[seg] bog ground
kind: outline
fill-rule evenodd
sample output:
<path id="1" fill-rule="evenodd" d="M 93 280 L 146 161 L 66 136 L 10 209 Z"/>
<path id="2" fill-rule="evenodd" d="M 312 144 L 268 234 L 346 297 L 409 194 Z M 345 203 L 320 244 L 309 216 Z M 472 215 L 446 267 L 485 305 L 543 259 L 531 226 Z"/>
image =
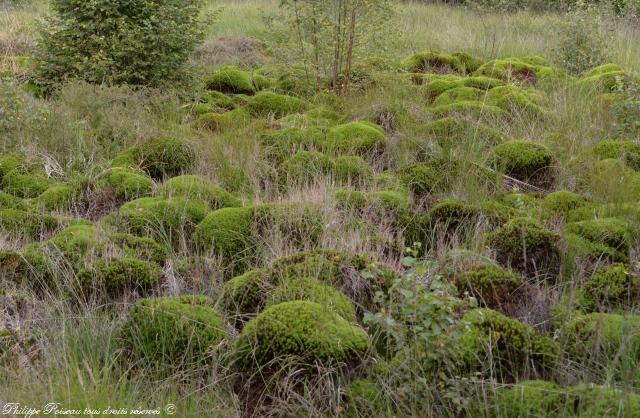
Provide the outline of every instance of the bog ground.
<path id="1" fill-rule="evenodd" d="M 155 416 L 232 417 L 640 417 L 640 77 L 640 6 L 635 2 L 474 1 L 440 2 L 221 0 L 178 4 L 179 13 L 153 14 L 175 0 L 122 2 L 26 1 L 0 3 L 0 412 L 20 417 L 51 403 L 66 416 L 107 416 L 109 408 Z"/>

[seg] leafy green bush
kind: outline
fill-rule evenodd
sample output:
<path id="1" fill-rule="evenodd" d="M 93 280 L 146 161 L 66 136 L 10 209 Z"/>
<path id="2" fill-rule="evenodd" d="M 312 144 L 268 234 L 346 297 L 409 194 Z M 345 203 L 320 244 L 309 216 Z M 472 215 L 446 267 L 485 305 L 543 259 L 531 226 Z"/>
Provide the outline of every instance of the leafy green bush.
<path id="1" fill-rule="evenodd" d="M 558 64 L 567 70 L 570 74 L 580 74 L 589 69 L 608 61 L 609 41 L 603 33 L 602 23 L 596 11 L 588 8 L 586 9 L 579 9 L 570 14 L 559 33 L 559 42 L 558 46 L 555 50 L 556 60 Z"/>
<path id="2" fill-rule="evenodd" d="M 125 3 L 108 0 L 85 1 L 81 0 L 55 0 L 50 3 L 54 13 L 40 37 L 38 52 L 37 75 L 45 82 L 59 82 L 71 78 L 78 78 L 94 83 L 148 85 L 163 85 L 181 80 L 184 75 L 184 65 L 194 48 L 203 38 L 203 27 L 200 17 L 203 0 L 132 0 Z"/>

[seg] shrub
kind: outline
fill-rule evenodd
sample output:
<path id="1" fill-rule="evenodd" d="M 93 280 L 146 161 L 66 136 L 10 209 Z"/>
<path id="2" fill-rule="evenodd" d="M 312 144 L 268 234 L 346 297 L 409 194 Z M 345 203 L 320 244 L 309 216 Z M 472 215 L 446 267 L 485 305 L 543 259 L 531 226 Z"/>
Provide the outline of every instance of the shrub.
<path id="1" fill-rule="evenodd" d="M 613 140 L 606 140 L 600 142 L 594 149 L 596 156 L 601 159 L 620 159 L 624 161 L 626 165 L 635 170 L 640 172 L 640 145 L 632 140 L 623 141 Z"/>
<path id="2" fill-rule="evenodd" d="M 358 155 L 368 160 L 371 160 L 385 151 L 387 145 L 387 141 L 383 129 L 369 122 L 352 122 L 345 124 L 336 126 L 330 129 L 327 135 L 325 147 L 331 152 L 335 154 L 347 154 Z"/>
<path id="3" fill-rule="evenodd" d="M 162 179 L 166 177 L 171 177 L 179 175 L 191 170 L 194 166 L 196 158 L 195 152 L 192 146 L 184 141 L 171 138 L 161 138 L 151 140 L 134 148 L 132 157 L 148 175 L 155 179 Z"/>
<path id="4" fill-rule="evenodd" d="M 463 367 L 470 371 L 479 371 L 488 372 L 504 378 L 508 376 L 516 377 L 533 373 L 543 373 L 550 370 L 553 366 L 559 353 L 559 346 L 555 341 L 539 334 L 531 327 L 517 320 L 509 318 L 495 311 L 487 309 L 474 309 L 465 314 L 461 323 L 468 327 L 460 334 L 458 344 Z"/>
<path id="5" fill-rule="evenodd" d="M 285 185 L 286 184 L 300 185 L 309 184 L 319 181 L 333 171 L 334 163 L 330 158 L 321 152 L 313 151 L 299 151 L 284 161 L 279 168 L 282 174 Z"/>
<path id="6" fill-rule="evenodd" d="M 282 117 L 294 113 L 298 113 L 304 110 L 306 104 L 302 100 L 292 96 L 278 94 L 270 92 L 260 92 L 254 96 L 249 103 L 249 109 L 252 114 L 260 116 L 272 116 L 276 118 Z"/>
<path id="7" fill-rule="evenodd" d="M 337 314 L 326 309 L 318 303 L 306 301 L 292 301 L 278 304 L 266 309 L 257 317 L 246 324 L 236 343 L 236 353 L 238 357 L 238 364 L 241 368 L 249 370 L 257 366 L 265 366 L 275 360 L 281 361 L 294 356 L 306 364 L 320 363 L 325 364 L 333 364 L 357 360 L 363 357 L 369 346 L 368 336 L 361 328 L 350 323 Z"/>
<path id="8" fill-rule="evenodd" d="M 126 257 L 135 258 L 154 263 L 160 266 L 164 265 L 165 261 L 169 256 L 169 248 L 149 238 L 143 237 L 139 237 L 134 235 L 121 233 L 117 233 L 110 236 L 109 239 L 123 250 Z"/>
<path id="9" fill-rule="evenodd" d="M 210 90 L 215 90 L 227 94 L 227 93 L 240 94 L 250 94 L 255 91 L 251 76 L 248 72 L 242 70 L 236 67 L 231 66 L 225 67 L 217 71 L 206 79 L 206 87 Z"/>
<path id="10" fill-rule="evenodd" d="M 166 198 L 179 197 L 203 202 L 210 210 L 214 210 L 226 207 L 237 207 L 242 204 L 239 200 L 221 188 L 217 187 L 202 177 L 194 175 L 185 175 L 168 179 L 159 189 L 157 194 Z"/>
<path id="11" fill-rule="evenodd" d="M 558 46 L 555 50 L 556 60 L 558 64 L 572 74 L 580 74 L 593 67 L 605 63 L 607 60 L 609 42 L 604 35 L 601 28 L 602 24 L 597 13 L 591 10 L 581 10 L 579 9 L 568 16 L 570 17 L 565 21 L 559 33 L 559 39 Z"/>
<path id="12" fill-rule="evenodd" d="M 198 223 L 204 219 L 207 213 L 207 208 L 203 203 L 188 200 L 184 198 L 175 198 L 167 199 L 146 197 L 138 199 L 127 203 L 120 207 L 119 212 L 120 218 L 119 223 L 129 232 L 142 236 L 148 235 L 152 237 L 165 242 L 169 241 L 174 243 L 179 242 L 180 238 L 188 237 Z"/>
<path id="13" fill-rule="evenodd" d="M 489 234 L 488 239 L 490 245 L 496 252 L 497 261 L 501 264 L 521 272 L 527 276 L 545 276 L 554 277 L 559 272 L 560 252 L 558 248 L 559 236 L 555 233 L 542 227 L 534 220 L 527 218 L 517 218 L 508 222 L 499 229 L 493 233 Z"/>
<path id="14" fill-rule="evenodd" d="M 337 314 L 347 320 L 352 322 L 356 320 L 355 310 L 353 305 L 347 296 L 332 286 L 321 282 L 313 278 L 303 277 L 298 278 L 291 278 L 280 283 L 272 290 L 268 293 L 266 307 L 276 305 L 283 302 L 299 300 L 309 301 L 317 303 L 321 305 L 328 310 Z"/>
<path id="15" fill-rule="evenodd" d="M 0 230 L 16 238 L 23 238 L 38 239 L 43 235 L 55 229 L 58 225 L 58 221 L 55 217 L 17 209 L 2 209 L 0 212 Z"/>
<path id="16" fill-rule="evenodd" d="M 0 184 L 3 191 L 20 198 L 33 198 L 37 197 L 48 189 L 53 184 L 52 180 L 46 177 L 43 171 L 35 170 L 31 170 L 25 167 L 18 167 L 4 175 Z"/>
<path id="17" fill-rule="evenodd" d="M 541 145 L 525 141 L 508 141 L 495 147 L 489 160 L 490 164 L 497 170 L 509 176 L 521 181 L 530 183 L 538 187 L 546 188 L 551 186 L 554 181 L 554 177 L 551 167 L 554 161 L 552 153 L 545 147 Z"/>
<path id="18" fill-rule="evenodd" d="M 93 294 L 97 291 L 104 290 L 111 296 L 118 296 L 127 291 L 136 291 L 145 293 L 159 284 L 164 276 L 162 269 L 158 265 L 133 258 L 129 258 L 125 257 L 111 260 L 99 260 L 94 262 L 87 268 L 83 269 L 78 273 L 77 278 L 82 290 L 86 295 Z"/>
<path id="19" fill-rule="evenodd" d="M 602 259 L 618 262 L 624 262 L 628 261 L 630 247 L 628 225 L 625 221 L 615 218 L 603 218 L 569 223 L 565 227 L 565 238 L 574 256 L 587 258 L 592 261 L 598 261 Z"/>
<path id="20" fill-rule="evenodd" d="M 453 73 L 466 74 L 466 68 L 465 63 L 455 56 L 440 53 L 432 51 L 427 51 L 418 53 L 417 53 L 403 61 L 402 65 L 407 71 L 415 73 L 438 73 L 440 74 Z"/>
<path id="21" fill-rule="evenodd" d="M 578 291 L 578 301 L 581 308 L 587 312 L 593 312 L 598 311 L 603 312 L 621 310 L 628 308 L 633 308 L 639 304 L 640 298 L 640 278 L 636 275 L 628 271 L 628 267 L 623 264 L 618 263 L 610 266 L 598 268 L 586 282 L 582 285 Z"/>
<path id="22" fill-rule="evenodd" d="M 147 85 L 160 85 L 181 80 L 184 75 L 183 67 L 194 48 L 204 38 L 203 25 L 199 18 L 203 2 L 199 0 L 178 1 L 170 0 L 155 2 L 148 0 L 133 0 L 125 4 L 104 0 L 88 2 L 81 0 L 56 0 L 51 3 L 54 14 L 45 31 L 41 34 L 37 57 L 37 74 L 46 82 L 59 82 L 69 78 L 79 78 L 92 83 Z"/>
<path id="23" fill-rule="evenodd" d="M 38 205 L 42 208 L 49 211 L 56 210 L 69 210 L 80 196 L 81 192 L 78 186 L 69 184 L 59 184 L 50 187 L 38 196 Z"/>
<path id="24" fill-rule="evenodd" d="M 355 187 L 367 185 L 373 181 L 374 173 L 370 164 L 360 157 L 356 156 L 340 156 L 335 159 L 334 174 L 335 180 L 341 184 L 351 185 Z"/>
<path id="25" fill-rule="evenodd" d="M 511 271 L 494 265 L 484 265 L 477 268 L 460 273 L 454 277 L 454 282 L 461 295 L 467 292 L 478 300 L 482 306 L 488 307 L 494 309 L 500 309 L 506 302 L 513 301 L 517 293 L 523 284 L 522 278 L 518 275 Z"/>
<path id="26" fill-rule="evenodd" d="M 210 349 L 219 344 L 226 338 L 224 323 L 213 307 L 213 302 L 207 296 L 182 296 L 140 299 L 130 308 L 127 322 L 123 326 L 121 334 L 122 342 L 130 357 L 129 361 L 139 361 L 141 365 L 148 364 L 165 368 L 169 370 L 203 367 L 210 355 Z"/>

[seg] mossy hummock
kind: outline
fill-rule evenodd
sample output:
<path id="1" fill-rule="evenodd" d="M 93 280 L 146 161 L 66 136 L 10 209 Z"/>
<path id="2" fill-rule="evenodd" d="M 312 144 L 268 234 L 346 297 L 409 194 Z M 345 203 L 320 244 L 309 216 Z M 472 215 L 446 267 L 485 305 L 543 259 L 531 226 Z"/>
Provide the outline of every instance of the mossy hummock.
<path id="1" fill-rule="evenodd" d="M 201 176 L 193 175 L 184 175 L 168 179 L 158 190 L 156 194 L 166 198 L 179 197 L 199 201 L 207 205 L 210 210 L 215 210 L 227 207 L 237 207 L 241 206 L 240 200 L 221 188 L 216 186 Z"/>
<path id="2" fill-rule="evenodd" d="M 228 66 L 217 71 L 208 77 L 205 81 L 207 89 L 218 91 L 223 93 L 244 94 L 250 94 L 255 92 L 255 88 L 253 82 L 251 74 L 234 66 Z"/>
<path id="3" fill-rule="evenodd" d="M 325 143 L 326 150 L 337 155 L 343 154 L 354 155 L 358 155 L 370 161 L 381 155 L 386 150 L 387 144 L 387 140 L 383 129 L 373 123 L 367 122 L 352 122 L 346 124 L 335 126 L 329 130 Z"/>
<path id="4" fill-rule="evenodd" d="M 204 295 L 139 299 L 129 310 L 128 318 L 122 329 L 120 338 L 128 355 L 127 359 L 133 367 L 151 365 L 171 370 L 201 367 L 207 362 L 212 349 L 226 338 L 225 324 L 220 316 L 213 307 L 213 301 Z"/>
<path id="5" fill-rule="evenodd" d="M 110 297 L 117 297 L 129 291 L 135 291 L 144 294 L 154 287 L 158 285 L 164 276 L 162 269 L 156 264 L 133 258 L 124 257 L 110 260 L 100 260 L 96 261 L 86 268 L 79 271 L 77 276 L 80 287 L 85 296 L 94 295 L 98 292 L 103 291 Z"/>
<path id="6" fill-rule="evenodd" d="M 553 279 L 560 271 L 560 250 L 558 246 L 560 238 L 556 233 L 541 226 L 534 220 L 530 218 L 516 218 L 503 225 L 500 229 L 488 235 L 488 243 L 496 251 L 496 258 L 500 264 L 511 268 L 524 274 L 528 277 L 539 277 Z"/>
<path id="7" fill-rule="evenodd" d="M 554 163 L 554 159 L 551 151 L 542 145 L 526 141 L 507 141 L 497 146 L 493 149 L 488 163 L 497 170 L 502 173 L 517 180 L 528 183 L 541 188 L 548 188 L 554 184 L 554 175 L 552 167 Z"/>
<path id="8" fill-rule="evenodd" d="M 236 343 L 235 350 L 238 360 L 237 364 L 241 369 L 250 370 L 256 367 L 271 365 L 278 367 L 273 363 L 297 360 L 302 364 L 310 364 L 319 363 L 327 365 L 335 365 L 364 359 L 370 343 L 367 334 L 359 327 L 315 302 L 305 301 L 292 301 L 281 303 L 267 308 L 257 317 L 246 324 Z"/>

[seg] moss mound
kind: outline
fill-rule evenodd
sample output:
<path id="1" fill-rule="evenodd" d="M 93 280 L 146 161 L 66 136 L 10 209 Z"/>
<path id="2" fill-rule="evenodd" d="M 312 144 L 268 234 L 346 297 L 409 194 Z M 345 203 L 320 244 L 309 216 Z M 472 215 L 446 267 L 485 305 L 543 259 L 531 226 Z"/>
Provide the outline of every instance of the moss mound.
<path id="1" fill-rule="evenodd" d="M 62 255 L 74 264 L 78 264 L 89 252 L 95 248 L 100 246 L 103 240 L 97 228 L 92 225 L 87 225 L 80 224 L 76 225 L 72 225 L 60 231 L 49 240 L 48 243 L 51 250 Z"/>
<path id="2" fill-rule="evenodd" d="M 465 74 L 466 70 L 465 61 L 462 61 L 459 57 L 440 53 L 433 51 L 427 51 L 423 52 L 417 53 L 403 61 L 402 65 L 406 71 L 414 73 L 441 73 L 439 74 L 454 73 Z"/>
<path id="3" fill-rule="evenodd" d="M 192 169 L 196 160 L 196 155 L 195 151 L 191 145 L 184 141 L 172 138 L 157 138 L 135 147 L 132 151 L 132 157 L 137 164 L 150 176 L 155 179 L 162 179 L 166 177 L 171 177 L 182 174 Z"/>
<path id="4" fill-rule="evenodd" d="M 507 218 L 508 209 L 502 209 L 497 206 L 491 207 L 487 204 L 478 205 L 458 200 L 449 199 L 440 201 L 429 210 L 428 215 L 431 225 L 435 228 L 443 228 L 450 233 L 457 232 L 465 232 L 467 229 L 472 228 L 479 224 L 486 224 L 497 226 L 502 224 Z"/>
<path id="5" fill-rule="evenodd" d="M 615 262 L 626 262 L 629 258 L 630 241 L 629 240 L 629 225 L 625 221 L 615 218 L 601 218 L 569 223 L 564 228 L 565 238 L 569 246 L 574 257 L 580 257 L 592 261 L 607 260 Z"/>
<path id="6" fill-rule="evenodd" d="M 205 296 L 183 296 L 179 297 L 169 297 L 141 299 L 131 306 L 127 322 L 124 324 L 121 335 L 122 342 L 130 357 L 130 361 L 175 369 L 184 369 L 203 366 L 210 354 L 210 349 L 223 341 L 226 337 L 224 324 L 220 316 L 213 307 L 213 302 Z"/>
<path id="7" fill-rule="evenodd" d="M 339 183 L 345 185 L 350 185 L 356 187 L 364 186 L 372 182 L 374 177 L 374 171 L 370 164 L 360 157 L 356 156 L 340 156 L 334 160 L 334 179 Z"/>
<path id="8" fill-rule="evenodd" d="M 0 157 L 0 182 L 4 176 L 10 172 L 22 166 L 26 165 L 26 162 L 23 157 L 15 155 L 6 155 Z"/>
<path id="9" fill-rule="evenodd" d="M 529 218 L 517 218 L 508 222 L 495 232 L 488 236 L 489 245 L 496 251 L 496 258 L 500 264 L 521 272 L 529 277 L 554 277 L 558 274 L 560 265 L 560 252 L 558 246 L 559 236 L 555 233 L 542 227 L 535 221 Z"/>
<path id="10" fill-rule="evenodd" d="M 334 170 L 334 161 L 323 153 L 315 151 L 300 151 L 283 161 L 279 168 L 283 179 L 283 184 L 288 185 L 302 185 L 315 183 L 321 180 Z"/>
<path id="11" fill-rule="evenodd" d="M 320 363 L 331 364 L 353 361 L 363 357 L 369 346 L 368 336 L 362 329 L 316 303 L 307 301 L 292 301 L 278 304 L 266 309 L 256 318 L 247 323 L 237 341 L 235 347 L 240 367 L 244 369 L 250 369 L 256 366 L 264 366 L 274 361 L 283 360 L 294 356 L 306 364 Z"/>
<path id="12" fill-rule="evenodd" d="M 371 417 L 375 416 L 383 418 L 389 418 L 397 416 L 392 405 L 391 401 L 375 381 L 361 378 L 355 380 L 348 385 L 346 390 L 347 402 L 347 408 L 344 415 L 347 418 Z"/>
<path id="13" fill-rule="evenodd" d="M 425 196 L 442 189 L 446 184 L 446 180 L 443 176 L 443 172 L 439 170 L 439 165 L 428 163 L 422 164 L 414 164 L 399 171 L 399 177 L 402 183 L 416 196 Z"/>
<path id="14" fill-rule="evenodd" d="M 435 138 L 439 145 L 445 148 L 450 148 L 471 142 L 475 143 L 479 142 L 487 146 L 494 146 L 506 141 L 506 137 L 498 131 L 492 128 L 487 127 L 481 124 L 472 122 L 467 120 L 450 116 L 429 123 L 424 126 L 425 132 Z"/>
<path id="15" fill-rule="evenodd" d="M 153 181 L 148 177 L 125 168 L 116 167 L 112 169 L 97 181 L 96 185 L 101 188 L 108 188 L 112 190 L 117 198 L 124 201 L 131 200 L 150 195 L 154 185 Z"/>
<path id="16" fill-rule="evenodd" d="M 495 78 L 509 82 L 514 82 L 525 83 L 533 85 L 537 84 L 541 80 L 554 78 L 562 75 L 560 71 L 554 68 L 545 65 L 539 60 L 531 60 L 526 58 L 511 58 L 497 59 L 489 61 L 478 68 L 474 75 L 479 76 L 485 76 Z"/>
<path id="17" fill-rule="evenodd" d="M 162 270 L 158 265 L 133 258 L 129 258 L 125 257 L 111 260 L 98 260 L 78 273 L 78 281 L 82 290 L 86 295 L 93 294 L 100 291 L 104 291 L 110 296 L 118 296 L 128 291 L 134 291 L 145 293 L 159 284 L 164 275 Z"/>
<path id="18" fill-rule="evenodd" d="M 199 201 L 205 203 L 210 210 L 214 210 L 227 207 L 237 207 L 241 206 L 241 202 L 236 198 L 221 188 L 214 185 L 202 177 L 194 175 L 185 175 L 168 179 L 159 189 L 157 194 L 165 198 L 178 197 Z"/>
<path id="19" fill-rule="evenodd" d="M 631 77 L 629 77 L 629 74 L 616 64 L 604 64 L 585 72 L 576 82 L 577 86 L 590 91 L 606 93 L 612 93 L 617 91 L 622 87 L 629 85 Z"/>
<path id="20" fill-rule="evenodd" d="M 468 101 L 475 101 L 482 100 L 485 93 L 484 91 L 473 87 L 468 87 L 462 86 L 449 89 L 437 96 L 433 102 L 433 106 L 438 106 L 449 105 L 457 102 Z"/>
<path id="21" fill-rule="evenodd" d="M 574 316 L 562 327 L 562 339 L 563 345 L 572 360 L 591 369 L 595 372 L 599 370 L 604 372 L 608 376 L 629 378 L 637 380 L 640 372 L 640 318 L 636 315 L 625 316 L 611 313 L 589 313 Z"/>
<path id="22" fill-rule="evenodd" d="M 303 252 L 276 260 L 271 267 L 252 270 L 242 275 L 233 278 L 225 284 L 221 303 L 225 310 L 239 321 L 252 317 L 263 309 L 270 299 L 271 292 L 276 288 L 288 295 L 300 292 L 310 292 L 299 288 L 299 283 L 310 284 L 311 294 L 315 285 L 324 284 L 331 288 L 320 287 L 318 298 L 338 292 L 337 301 L 349 301 L 343 298 L 345 294 L 359 307 L 367 309 L 374 308 L 373 300 L 375 292 L 387 289 L 394 275 L 392 271 L 383 266 L 377 265 L 369 256 L 358 254 L 354 255 L 330 249 L 320 249 Z M 337 304 L 343 312 L 352 312 L 352 305 L 341 302 Z M 308 299 L 320 303 L 320 300 Z M 289 287 L 296 292 L 291 293 Z M 351 318 L 350 314 L 344 318 Z"/>
<path id="23" fill-rule="evenodd" d="M 53 216 L 17 209 L 0 209 L 0 231 L 10 235 L 11 237 L 18 238 L 39 239 L 45 234 L 54 230 L 59 224 L 58 220 Z"/>
<path id="24" fill-rule="evenodd" d="M 234 128 L 247 126 L 251 120 L 250 115 L 243 109 L 235 109 L 224 113 L 208 112 L 199 116 L 193 123 L 195 127 L 208 130 L 214 132 L 223 132 Z"/>
<path id="25" fill-rule="evenodd" d="M 47 177 L 43 171 L 31 169 L 21 166 L 10 171 L 3 176 L 0 185 L 2 191 L 20 198 L 33 198 L 37 197 L 53 185 L 53 181 Z"/>
<path id="26" fill-rule="evenodd" d="M 135 258 L 154 263 L 162 267 L 169 256 L 169 248 L 149 238 L 143 237 L 139 237 L 134 235 L 123 233 L 116 233 L 109 237 L 110 241 L 122 249 L 126 257 Z"/>
<path id="27" fill-rule="evenodd" d="M 251 75 L 247 72 L 233 66 L 228 66 L 217 71 L 207 78 L 205 81 L 207 89 L 221 92 L 227 94 L 227 93 L 238 94 L 252 94 L 255 90 Z"/>
<path id="28" fill-rule="evenodd" d="M 26 206 L 24 200 L 4 192 L 0 191 L 0 209 L 26 209 Z"/>
<path id="29" fill-rule="evenodd" d="M 482 306 L 497 309 L 501 308 L 504 304 L 514 300 L 523 285 L 522 277 L 511 271 L 495 265 L 483 265 L 471 270 L 465 271 L 454 277 L 454 282 L 461 295 L 467 292 L 476 298 Z"/>
<path id="30" fill-rule="evenodd" d="M 294 113 L 298 113 L 303 112 L 306 106 L 304 101 L 296 97 L 286 95 L 282 95 L 270 92 L 260 92 L 253 97 L 249 104 L 249 111 L 256 116 L 272 116 L 278 118 Z"/>
<path id="31" fill-rule="evenodd" d="M 167 199 L 146 197 L 129 202 L 119 208 L 119 224 L 127 231 L 139 236 L 149 236 L 164 242 L 178 242 L 183 238 L 189 238 L 190 234 L 198 223 L 204 219 L 207 213 L 207 207 L 202 203 L 182 198 L 173 198 Z"/>
<path id="32" fill-rule="evenodd" d="M 640 305 L 640 277 L 630 272 L 627 266 L 621 263 L 617 263 L 610 266 L 598 268 L 586 282 L 579 288 L 577 296 L 578 302 L 581 309 L 587 312 L 594 312 L 598 311 L 603 312 L 630 310 Z"/>
<path id="33" fill-rule="evenodd" d="M 481 371 L 488 372 L 505 377 L 509 376 L 514 377 L 535 373 L 541 373 L 549 370 L 555 364 L 559 351 L 559 345 L 548 337 L 540 335 L 531 327 L 519 321 L 507 317 L 495 311 L 487 309 L 475 309 L 466 313 L 461 322 L 468 325 L 460 335 L 458 343 L 462 362 L 470 371 Z"/>
<path id="34" fill-rule="evenodd" d="M 260 136 L 260 141 L 267 157 L 279 164 L 286 159 L 292 154 L 298 151 L 312 151 L 320 147 L 324 136 L 323 131 L 315 127 L 309 128 L 286 128 L 281 130 L 269 131 Z"/>
<path id="35" fill-rule="evenodd" d="M 635 170 L 640 172 L 640 145 L 631 140 L 624 141 L 614 140 L 606 140 L 600 142 L 594 149 L 596 156 L 601 159 L 620 159 L 624 161 L 626 165 Z"/>
<path id="36" fill-rule="evenodd" d="M 459 115 L 467 117 L 471 117 L 477 120 L 490 121 L 488 122 L 504 119 L 508 117 L 509 113 L 499 107 L 477 100 L 464 100 L 438 106 L 431 107 L 427 110 L 433 115 L 440 118 L 453 115 Z"/>
<path id="37" fill-rule="evenodd" d="M 268 294 L 266 305 L 268 307 L 284 302 L 299 300 L 309 301 L 317 303 L 332 312 L 334 312 L 349 321 L 355 322 L 356 318 L 355 309 L 348 297 L 332 286 L 321 282 L 313 278 L 303 277 L 305 278 L 291 279 L 282 282 L 272 290 Z"/>
<path id="38" fill-rule="evenodd" d="M 545 196 L 542 202 L 542 207 L 545 217 L 561 217 L 566 219 L 571 212 L 584 207 L 588 204 L 586 199 L 580 195 L 569 191 L 556 191 Z"/>
<path id="39" fill-rule="evenodd" d="M 38 206 L 48 211 L 59 210 L 69 210 L 80 198 L 82 194 L 80 189 L 77 185 L 67 184 L 59 184 L 50 187 L 37 197 Z"/>
<path id="40" fill-rule="evenodd" d="M 327 135 L 325 146 L 328 151 L 335 154 L 345 154 L 358 155 L 370 161 L 385 151 L 387 145 L 387 141 L 383 129 L 378 126 L 368 122 L 352 122 L 345 124 L 336 126 L 330 129 Z"/>
<path id="41" fill-rule="evenodd" d="M 495 147 L 489 159 L 489 163 L 497 170 L 517 180 L 525 182 L 541 188 L 548 188 L 553 184 L 554 180 L 553 172 L 551 168 L 553 164 L 554 160 L 552 153 L 545 147 L 541 145 L 525 141 L 508 141 Z"/>

